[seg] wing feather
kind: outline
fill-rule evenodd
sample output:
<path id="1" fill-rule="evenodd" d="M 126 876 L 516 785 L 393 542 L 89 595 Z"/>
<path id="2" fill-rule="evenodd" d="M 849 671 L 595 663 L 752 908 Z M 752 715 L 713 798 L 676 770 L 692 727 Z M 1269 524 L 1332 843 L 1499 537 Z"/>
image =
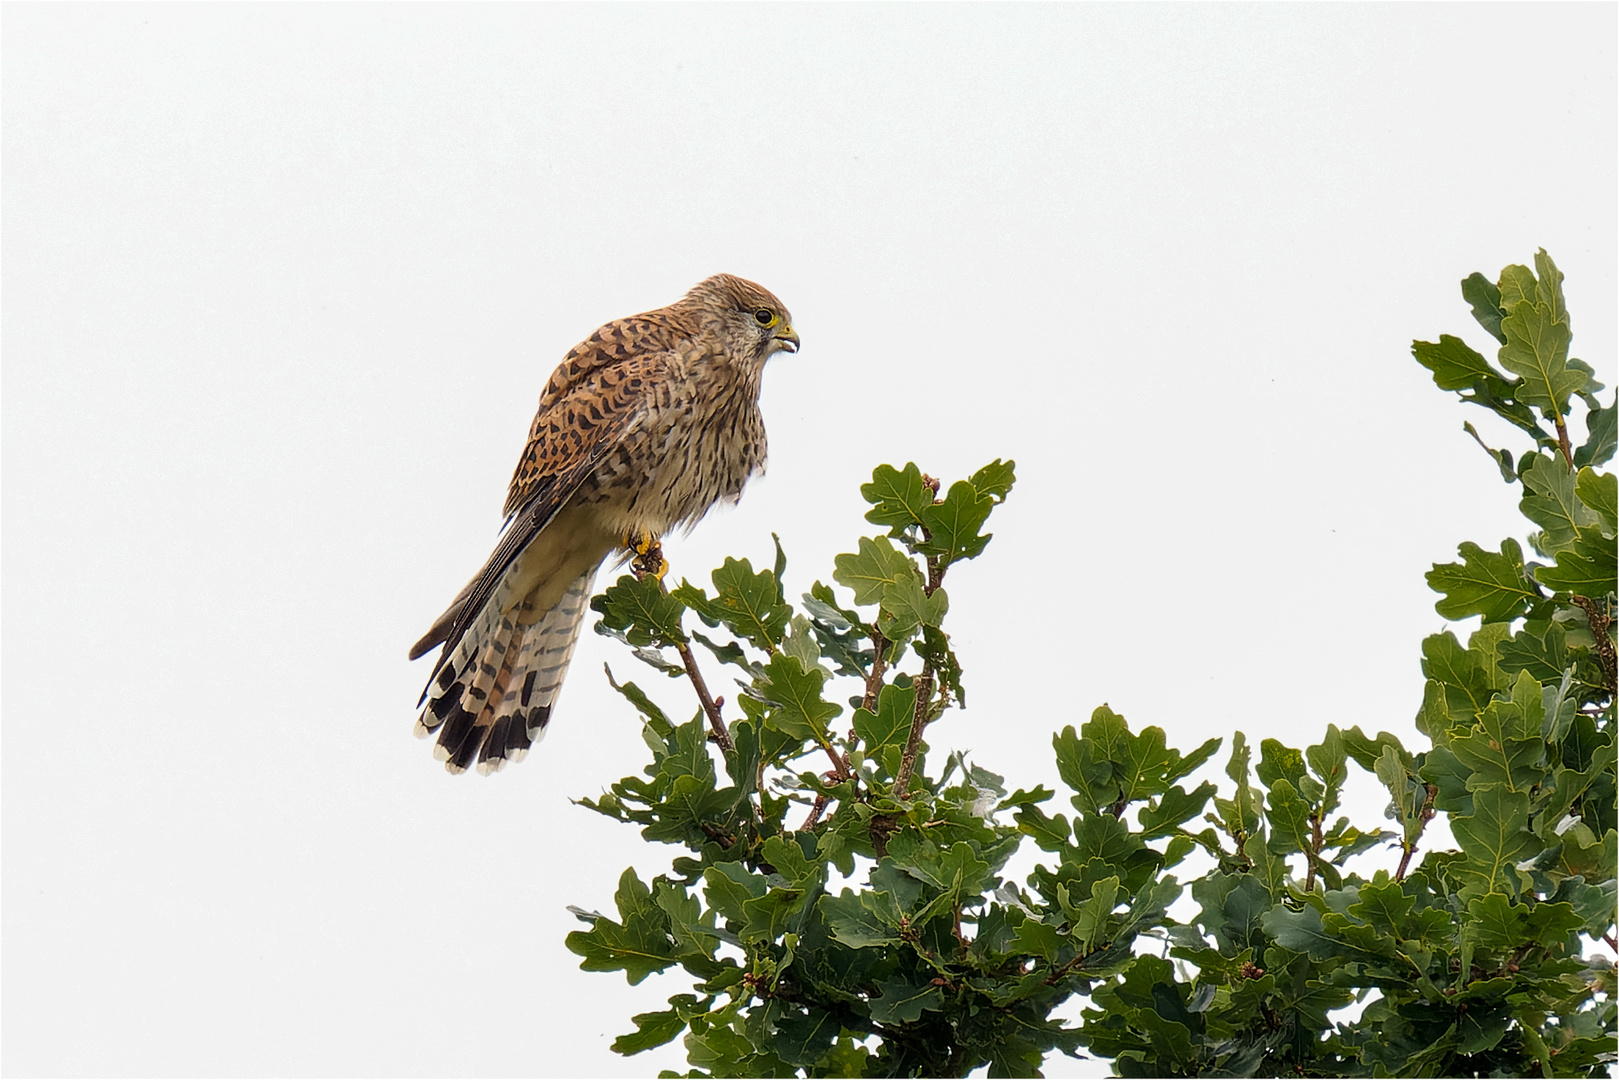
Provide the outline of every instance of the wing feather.
<path id="1" fill-rule="evenodd" d="M 420 701 L 425 702 L 434 680 L 447 665 L 459 670 L 466 657 L 460 647 L 464 638 L 479 648 L 511 605 L 520 600 L 522 584 L 511 573 L 523 552 L 546 529 L 593 471 L 616 448 L 621 437 L 645 411 L 648 399 L 670 357 L 661 351 L 597 363 L 587 369 L 581 366 L 559 395 L 548 386 L 508 497 L 508 519 L 493 553 L 456 602 L 412 651 L 420 656 L 442 640 L 443 647 Z"/>

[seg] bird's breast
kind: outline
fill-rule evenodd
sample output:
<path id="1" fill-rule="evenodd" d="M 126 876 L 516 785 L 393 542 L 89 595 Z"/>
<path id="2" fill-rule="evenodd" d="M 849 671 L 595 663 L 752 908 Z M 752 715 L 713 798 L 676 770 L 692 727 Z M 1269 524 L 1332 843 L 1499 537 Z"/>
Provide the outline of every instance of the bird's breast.
<path id="1" fill-rule="evenodd" d="M 652 398 L 646 410 L 625 434 L 616 453 L 609 456 L 593 475 L 590 494 L 609 526 L 622 534 L 645 529 L 660 536 L 678 527 L 692 525 L 718 502 L 736 499 L 751 476 L 763 469 L 768 448 L 755 388 L 716 380 L 671 382 Z"/>

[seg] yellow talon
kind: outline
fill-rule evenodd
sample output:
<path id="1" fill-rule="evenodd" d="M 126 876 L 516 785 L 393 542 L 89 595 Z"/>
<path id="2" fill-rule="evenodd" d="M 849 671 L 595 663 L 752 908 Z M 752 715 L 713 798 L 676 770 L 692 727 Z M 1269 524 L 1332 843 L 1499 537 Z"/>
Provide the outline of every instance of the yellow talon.
<path id="1" fill-rule="evenodd" d="M 631 570 L 639 579 L 649 575 L 661 582 L 669 567 L 669 562 L 663 557 L 660 539 L 649 531 L 642 530 L 625 535 L 625 547 L 636 556 L 631 563 Z"/>

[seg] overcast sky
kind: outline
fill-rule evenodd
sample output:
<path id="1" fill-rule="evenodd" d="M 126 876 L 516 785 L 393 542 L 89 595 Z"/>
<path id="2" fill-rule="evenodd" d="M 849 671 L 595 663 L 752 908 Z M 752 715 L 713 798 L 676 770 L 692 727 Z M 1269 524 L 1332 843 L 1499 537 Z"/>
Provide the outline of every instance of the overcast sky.
<path id="1" fill-rule="evenodd" d="M 538 392 L 561 354 L 605 320 L 665 304 L 715 271 L 758 279 L 790 306 L 804 347 L 766 372 L 771 471 L 669 552 L 675 575 L 702 581 L 726 553 L 766 562 L 779 532 L 796 596 L 868 531 L 857 489 L 876 463 L 913 461 L 948 482 L 997 457 L 1017 459 L 1018 483 L 983 557 L 951 573 L 951 619 L 971 698 L 929 734 L 1024 786 L 1055 781 L 1050 734 L 1104 702 L 1184 748 L 1236 728 L 1303 746 L 1333 723 L 1394 731 L 1418 749 L 1419 639 L 1443 627 L 1421 574 L 1460 543 L 1524 533 L 1512 493 L 1460 424 L 1517 444 L 1433 386 L 1408 353 L 1411 338 L 1457 333 L 1484 349 L 1456 282 L 1548 249 L 1566 274 L 1576 353 L 1615 383 L 1616 6 L 182 6 L 7 5 L 3 43 L 4 661 L 4 1070 L 9 1074 L 643 1075 L 684 1062 L 680 1045 L 622 1060 L 607 1045 L 686 982 L 583 973 L 563 945 L 570 903 L 605 910 L 625 865 L 656 874 L 676 852 L 572 804 L 645 762 L 634 713 L 605 686 L 604 661 L 686 711 L 687 696 L 587 629 L 546 743 L 499 777 L 448 776 L 410 731 L 426 667 L 404 653 L 487 554 Z M 1098 1075 L 1098 1064 L 1057 1061 L 1051 1075 Z"/>

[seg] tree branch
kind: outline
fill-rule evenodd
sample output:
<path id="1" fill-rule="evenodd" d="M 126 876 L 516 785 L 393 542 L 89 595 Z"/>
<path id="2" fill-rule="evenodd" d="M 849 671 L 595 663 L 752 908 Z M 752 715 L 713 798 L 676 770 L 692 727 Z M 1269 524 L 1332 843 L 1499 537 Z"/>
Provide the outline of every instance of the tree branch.
<path id="1" fill-rule="evenodd" d="M 734 751 L 734 744 L 723 720 L 719 708 L 710 694 L 688 643 L 679 642 L 675 646 L 710 725 L 712 736 L 723 751 L 729 753 Z"/>
<path id="2" fill-rule="evenodd" d="M 1585 613 L 1594 639 L 1599 661 L 1604 674 L 1605 683 L 1604 688 L 1612 695 L 1616 690 L 1616 657 L 1614 645 L 1608 634 L 1612 619 L 1602 611 L 1596 600 L 1577 594 L 1571 594 L 1570 601 Z"/>
<path id="3" fill-rule="evenodd" d="M 886 669 L 886 653 L 889 642 L 873 623 L 869 636 L 874 648 L 874 657 L 871 670 L 866 676 L 864 693 L 861 706 L 869 712 L 874 712 Z"/>
<path id="4" fill-rule="evenodd" d="M 1574 467 L 1572 459 L 1570 439 L 1568 433 L 1565 419 L 1561 412 L 1554 410 L 1554 420 L 1558 436 L 1558 446 L 1568 468 L 1572 471 Z"/>
<path id="5" fill-rule="evenodd" d="M 903 799 L 918 755 L 923 732 L 928 722 L 927 713 L 933 690 L 933 672 L 930 660 L 924 663 L 922 672 L 915 682 L 916 698 L 911 727 L 893 787 L 896 798 Z"/>
<path id="6" fill-rule="evenodd" d="M 711 695 L 698 667 L 689 643 L 681 641 L 674 643 L 709 724 L 714 741 L 727 753 L 734 752 L 734 745 L 722 717 L 719 706 Z M 638 555 L 630 564 L 631 571 L 639 580 L 650 574 L 655 576 L 660 590 L 667 596 L 668 590 L 663 580 L 669 566 L 662 553 L 660 540 L 648 536 L 644 550 L 632 543 L 629 549 Z"/>
<path id="7" fill-rule="evenodd" d="M 1394 880 L 1400 883 L 1407 874 L 1412 857 L 1417 849 L 1420 838 L 1428 823 L 1435 815 L 1433 804 L 1438 791 L 1437 785 L 1425 784 L 1425 801 L 1419 813 L 1419 826 L 1417 832 L 1408 843 L 1402 843 L 1402 856 Z"/>
<path id="8" fill-rule="evenodd" d="M 817 825 L 828 803 L 828 796 L 819 793 L 815 798 L 810 811 L 804 822 L 797 831 L 808 831 Z"/>

